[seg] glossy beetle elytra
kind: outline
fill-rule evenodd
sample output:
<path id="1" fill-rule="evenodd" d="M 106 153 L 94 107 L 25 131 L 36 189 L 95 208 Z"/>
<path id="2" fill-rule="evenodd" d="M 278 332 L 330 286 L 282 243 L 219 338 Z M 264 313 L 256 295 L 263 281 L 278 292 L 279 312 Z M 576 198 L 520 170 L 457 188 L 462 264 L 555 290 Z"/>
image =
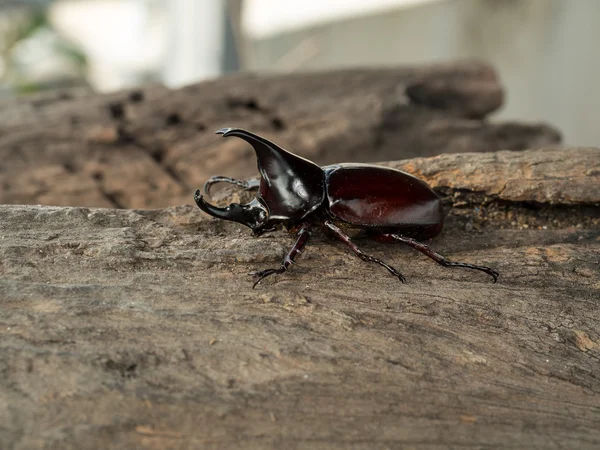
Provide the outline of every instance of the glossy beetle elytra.
<path id="1" fill-rule="evenodd" d="M 216 218 L 238 222 L 251 228 L 256 235 L 275 230 L 279 224 L 297 235 L 297 240 L 285 257 L 280 268 L 263 270 L 255 273 L 254 287 L 268 275 L 285 273 L 310 239 L 313 227 L 318 224 L 325 233 L 342 241 L 361 259 L 381 265 L 401 281 L 405 282 L 403 275 L 390 265 L 361 251 L 346 233 L 346 229 L 359 229 L 375 240 L 385 242 L 396 241 L 404 243 L 446 267 L 460 267 L 478 270 L 491 275 L 496 283 L 499 273 L 488 267 L 450 261 L 415 239 L 427 239 L 438 235 L 442 230 L 444 217 L 440 198 L 425 182 L 405 172 L 381 166 L 345 163 L 321 167 L 282 148 L 262 137 L 239 128 L 225 128 L 216 132 L 226 137 L 236 136 L 250 143 L 256 151 L 260 180 L 248 182 L 221 176 L 212 177 L 205 183 L 204 190 L 207 195 L 212 185 L 219 182 L 228 182 L 247 189 L 257 189 L 256 198 L 247 204 L 232 204 L 222 209 L 205 201 L 199 190 L 195 192 L 194 199 L 201 210 Z"/>

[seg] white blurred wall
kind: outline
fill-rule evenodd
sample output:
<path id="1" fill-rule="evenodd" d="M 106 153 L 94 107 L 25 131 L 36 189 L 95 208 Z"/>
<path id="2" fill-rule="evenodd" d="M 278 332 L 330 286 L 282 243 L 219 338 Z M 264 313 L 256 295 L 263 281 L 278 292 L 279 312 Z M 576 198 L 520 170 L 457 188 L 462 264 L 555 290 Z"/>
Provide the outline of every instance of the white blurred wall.
<path id="1" fill-rule="evenodd" d="M 257 70 L 316 70 L 341 67 L 366 66 L 386 66 L 443 61 L 461 58 L 478 58 L 490 62 L 498 71 L 507 93 L 506 105 L 497 116 L 506 119 L 550 122 L 563 132 L 565 144 L 600 146 L 600 128 L 599 124 L 600 94 L 596 80 L 600 71 L 600 0 L 444 0 L 428 1 L 378 0 L 362 3 L 365 9 L 336 15 L 326 13 L 320 18 L 312 10 L 289 19 L 290 11 L 278 13 L 279 8 L 267 8 L 268 0 L 246 0 L 244 15 L 244 29 L 249 38 L 246 59 L 249 68 Z M 316 2 L 309 0 L 305 8 L 333 9 L 338 6 L 338 0 Z M 270 18 L 260 18 L 261 14 Z"/>
<path id="2" fill-rule="evenodd" d="M 91 85 L 101 91 L 112 91 L 155 79 L 173 87 L 220 75 L 229 59 L 241 48 L 242 68 L 253 70 L 282 71 L 319 70 L 343 67 L 418 64 L 476 57 L 490 62 L 498 71 L 507 93 L 506 105 L 497 117 L 528 121 L 547 121 L 562 130 L 566 144 L 600 146 L 600 128 L 597 117 L 600 106 L 600 92 L 595 81 L 600 69 L 600 0 L 305 0 L 299 1 L 251 0 L 55 0 L 51 10 L 52 21 L 62 34 L 79 43 L 88 56 Z M 241 29 L 233 30 L 235 36 L 244 36 L 231 54 L 231 42 L 225 38 L 225 14 L 238 8 L 242 1 Z"/>
<path id="3" fill-rule="evenodd" d="M 173 87 L 178 87 L 204 79 L 219 76 L 222 72 L 222 62 L 224 47 L 225 6 L 224 1 L 218 0 L 170 0 L 166 2 L 169 26 L 168 51 L 163 78 L 166 84 Z"/>
<path id="4" fill-rule="evenodd" d="M 89 64 L 88 80 L 96 90 L 106 92 L 137 85 L 146 81 L 155 79 L 175 88 L 204 79 L 217 76 L 222 73 L 225 15 L 225 0 L 56 0 L 50 8 L 51 22 L 61 33 L 80 46 L 88 58 Z"/>
<path id="5" fill-rule="evenodd" d="M 151 9 L 152 3 L 142 0 L 59 0 L 52 4 L 49 11 L 51 22 L 57 30 L 81 48 L 88 58 L 88 80 L 93 87 L 100 91 L 111 91 L 137 84 L 143 79 L 144 75 L 162 64 L 166 52 L 167 32 L 167 24 L 160 12 Z"/>

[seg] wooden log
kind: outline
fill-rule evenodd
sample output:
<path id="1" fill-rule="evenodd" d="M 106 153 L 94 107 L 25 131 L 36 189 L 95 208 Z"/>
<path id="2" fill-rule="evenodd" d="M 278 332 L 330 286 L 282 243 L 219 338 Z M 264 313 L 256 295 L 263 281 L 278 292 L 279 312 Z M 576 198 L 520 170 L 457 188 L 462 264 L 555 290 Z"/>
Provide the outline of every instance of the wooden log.
<path id="1" fill-rule="evenodd" d="M 248 145 L 236 139 L 222 139 L 213 132 L 226 126 L 247 128 L 321 164 L 340 162 L 392 160 L 443 153 L 526 149 L 550 145 L 559 142 L 559 133 L 549 126 L 512 123 L 494 123 L 483 119 L 502 105 L 503 92 L 493 70 L 484 64 L 464 62 L 415 68 L 347 70 L 312 74 L 276 75 L 235 75 L 174 90 L 156 86 L 108 95 L 94 95 L 84 91 L 71 91 L 0 102 L 0 203 L 137 208 L 154 208 L 189 202 L 193 191 L 212 175 L 246 177 L 256 174 L 256 161 Z"/>
<path id="2" fill-rule="evenodd" d="M 32 206 L 0 206 L 0 448 L 224 448 L 328 448 L 551 448 L 592 449 L 600 447 L 600 325 L 600 149 L 569 149 L 449 155 L 389 163 L 423 177 L 444 194 L 448 217 L 444 232 L 430 244 L 448 258 L 492 266 L 502 274 L 495 285 L 482 273 L 444 268 L 402 246 L 357 242 L 363 249 L 395 265 L 409 280 L 403 285 L 379 267 L 354 258 L 342 245 L 317 236 L 290 272 L 266 281 L 253 291 L 248 271 L 277 266 L 293 239 L 281 232 L 254 239 L 247 228 L 212 219 L 189 205 L 149 211 Z"/>

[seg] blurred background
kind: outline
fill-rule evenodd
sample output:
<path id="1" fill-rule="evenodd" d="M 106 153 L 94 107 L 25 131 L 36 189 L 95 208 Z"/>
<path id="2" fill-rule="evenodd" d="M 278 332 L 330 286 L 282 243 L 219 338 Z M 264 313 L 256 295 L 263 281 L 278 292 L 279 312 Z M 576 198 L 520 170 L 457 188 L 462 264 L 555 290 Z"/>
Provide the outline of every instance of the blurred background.
<path id="1" fill-rule="evenodd" d="M 475 58 L 490 62 L 498 72 L 507 94 L 505 105 L 496 117 L 504 119 L 549 122 L 561 130 L 566 145 L 600 145 L 597 113 L 600 109 L 600 92 L 595 81 L 600 71 L 600 59 L 597 48 L 600 41 L 600 0 L 303 0 L 299 2 L 255 0 L 0 0 L 0 97 L 18 96 L 25 93 L 62 87 L 86 87 L 97 92 L 109 92 L 149 83 L 161 83 L 174 88 L 235 71 L 282 72 L 312 71 L 346 67 L 377 67 Z"/>

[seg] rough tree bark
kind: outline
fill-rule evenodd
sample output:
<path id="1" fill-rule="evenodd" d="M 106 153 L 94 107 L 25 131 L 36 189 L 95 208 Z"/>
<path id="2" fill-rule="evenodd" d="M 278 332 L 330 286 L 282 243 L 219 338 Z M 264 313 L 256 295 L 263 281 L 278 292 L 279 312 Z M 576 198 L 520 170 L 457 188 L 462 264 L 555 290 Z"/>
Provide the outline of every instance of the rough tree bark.
<path id="1" fill-rule="evenodd" d="M 269 76 L 235 75 L 173 91 L 158 86 L 105 96 L 71 91 L 0 103 L 0 203 L 139 208 L 154 208 L 189 202 L 193 191 L 211 175 L 252 176 L 257 172 L 254 155 L 245 143 L 235 139 L 221 139 L 213 132 L 226 126 L 247 128 L 321 164 L 348 161 L 379 161 L 466 151 L 520 150 L 551 145 L 559 141 L 559 133 L 549 126 L 514 123 L 490 123 L 484 118 L 502 105 L 503 92 L 493 70 L 485 64 L 460 63 L 419 68 L 341 71 L 315 74 L 273 75 Z"/>
<path id="2" fill-rule="evenodd" d="M 600 149 L 571 149 L 448 155 L 390 163 L 423 177 L 444 195 L 448 216 L 446 229 L 431 245 L 449 258 L 492 266 L 502 274 L 496 285 L 481 273 L 441 268 L 423 256 L 400 246 L 362 242 L 361 247 L 398 267 L 409 280 L 403 285 L 379 267 L 357 260 L 342 246 L 317 237 L 291 271 L 252 290 L 248 272 L 277 265 L 293 240 L 281 232 L 255 239 L 239 225 L 213 220 L 189 205 L 149 211 L 30 206 L 0 206 L 0 447 L 4 449 L 68 448 L 241 448 L 380 449 L 403 448 L 552 448 L 591 449 L 600 447 L 600 255 Z"/>

